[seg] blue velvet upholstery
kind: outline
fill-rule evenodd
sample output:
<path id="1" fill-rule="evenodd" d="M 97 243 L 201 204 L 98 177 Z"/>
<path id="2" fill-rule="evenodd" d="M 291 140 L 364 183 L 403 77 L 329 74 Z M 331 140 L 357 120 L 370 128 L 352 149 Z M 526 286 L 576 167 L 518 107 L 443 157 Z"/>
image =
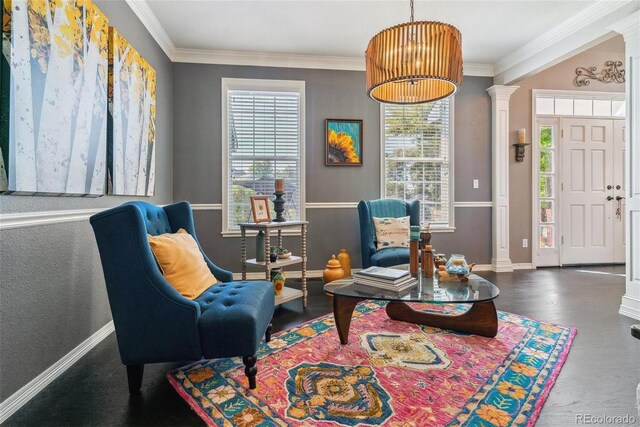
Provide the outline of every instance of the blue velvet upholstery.
<path id="1" fill-rule="evenodd" d="M 186 201 L 162 207 L 135 200 L 97 214 L 90 219 L 98 245 L 122 363 L 126 365 L 141 365 L 146 363 L 197 360 L 203 357 L 209 358 L 229 356 L 253 356 L 261 339 L 270 323 L 274 310 L 274 296 L 272 284 L 266 281 L 244 282 L 232 282 L 232 273 L 216 266 L 200 249 L 211 272 L 221 283 L 212 286 L 195 300 L 189 300 L 177 292 L 164 278 L 156 262 L 147 240 L 147 234 L 175 233 L 180 228 L 184 228 L 198 243 L 190 204 Z"/>
<path id="2" fill-rule="evenodd" d="M 377 251 L 376 246 L 376 240 L 375 229 L 372 217 L 400 217 L 409 216 L 411 225 L 420 225 L 420 208 L 418 199 L 407 202 L 396 199 L 378 199 L 369 201 L 364 200 L 359 202 L 358 207 L 360 226 L 361 247 L 363 268 L 367 268 L 373 265 L 377 266 L 388 267 L 394 265 L 409 263 L 409 250 L 406 248 L 388 248 Z"/>

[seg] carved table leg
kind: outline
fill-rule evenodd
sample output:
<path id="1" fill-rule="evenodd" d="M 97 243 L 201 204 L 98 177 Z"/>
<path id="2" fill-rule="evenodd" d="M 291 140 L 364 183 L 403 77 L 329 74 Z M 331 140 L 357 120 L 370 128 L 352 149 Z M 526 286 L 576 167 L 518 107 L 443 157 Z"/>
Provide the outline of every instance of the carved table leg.
<path id="1" fill-rule="evenodd" d="M 340 343 L 344 345 L 348 344 L 348 340 L 349 330 L 353 312 L 356 306 L 362 299 L 352 298 L 334 295 L 333 304 L 334 317 L 337 331 L 340 339 Z"/>
<path id="2" fill-rule="evenodd" d="M 424 312 L 415 310 L 405 303 L 401 302 L 391 301 L 386 305 L 386 312 L 390 319 L 412 323 L 469 333 L 492 338 L 497 335 L 498 325 L 497 312 L 493 301 L 477 302 L 472 304 L 471 308 L 466 312 L 460 315 L 444 315 Z"/>

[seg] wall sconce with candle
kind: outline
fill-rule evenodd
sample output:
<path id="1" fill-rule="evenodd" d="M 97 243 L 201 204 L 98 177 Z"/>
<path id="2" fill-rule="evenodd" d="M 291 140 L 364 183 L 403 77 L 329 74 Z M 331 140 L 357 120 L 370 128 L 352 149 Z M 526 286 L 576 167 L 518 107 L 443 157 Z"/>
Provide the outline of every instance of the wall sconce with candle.
<path id="1" fill-rule="evenodd" d="M 517 131 L 518 142 L 512 145 L 516 148 L 516 162 L 523 162 L 525 155 L 525 147 L 531 144 L 526 142 L 526 128 L 522 128 Z"/>

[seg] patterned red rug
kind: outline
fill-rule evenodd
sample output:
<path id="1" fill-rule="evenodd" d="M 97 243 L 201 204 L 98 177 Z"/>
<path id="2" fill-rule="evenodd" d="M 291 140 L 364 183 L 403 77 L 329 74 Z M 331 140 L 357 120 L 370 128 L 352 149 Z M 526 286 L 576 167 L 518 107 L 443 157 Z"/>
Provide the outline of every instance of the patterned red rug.
<path id="1" fill-rule="evenodd" d="M 332 426 L 381 425 L 392 426 L 530 426 L 534 424 L 568 354 L 576 329 L 541 322 L 499 311 L 499 333 L 492 339 L 390 320 L 384 310 L 384 303 L 366 302 L 357 306 L 350 330 L 350 345 L 340 346 L 332 315 L 325 316 L 275 335 L 271 342 L 262 346 L 258 354 L 258 388 L 249 392 L 241 359 L 235 358 L 201 361 L 168 373 L 170 383 L 208 425 L 241 427 L 303 425 Z M 466 310 L 465 305 L 456 307 L 414 304 L 415 309 L 454 312 Z"/>

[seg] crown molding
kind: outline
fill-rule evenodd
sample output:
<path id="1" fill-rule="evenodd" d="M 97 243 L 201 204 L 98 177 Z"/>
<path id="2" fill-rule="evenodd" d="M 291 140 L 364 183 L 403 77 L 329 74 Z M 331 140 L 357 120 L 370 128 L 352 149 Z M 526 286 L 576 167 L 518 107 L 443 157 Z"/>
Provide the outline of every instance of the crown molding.
<path id="1" fill-rule="evenodd" d="M 632 13 L 640 8 L 640 3 L 635 0 L 614 1 L 600 0 L 598 2 L 499 60 L 495 63 L 495 77 L 494 82 L 498 84 L 510 84 L 532 74 L 539 72 L 568 58 L 592 47 L 616 35 L 610 28 L 611 24 Z"/>
<path id="2" fill-rule="evenodd" d="M 254 52 L 176 48 L 171 55 L 172 62 L 207 64 L 253 66 L 311 69 L 322 69 L 356 71 L 365 71 L 365 56 L 359 57 L 328 56 Z M 474 63 L 463 63 L 464 75 L 490 77 L 494 76 L 492 64 Z"/>
<path id="3" fill-rule="evenodd" d="M 464 76 L 495 77 L 495 83 L 509 83 L 554 64 L 573 54 L 593 46 L 614 35 L 611 30 L 611 14 L 616 21 L 637 10 L 638 1 L 634 0 L 624 0 L 620 1 L 600 0 L 595 4 L 501 59 L 494 64 L 464 62 Z M 145 0 L 125 0 L 126 2 L 172 62 L 187 63 L 291 68 L 365 71 L 365 57 L 352 57 L 253 52 L 176 48 L 169 36 Z M 634 23 L 629 19 L 629 26 Z"/>
<path id="4" fill-rule="evenodd" d="M 161 48 L 172 62 L 206 64 L 252 66 L 271 67 L 361 71 L 365 70 L 365 57 L 350 57 L 254 52 L 176 48 L 171 39 L 149 6 L 146 0 L 125 0 L 126 2 Z M 464 75 L 471 76 L 494 77 L 493 64 L 476 63 L 464 63 Z"/>
<path id="5" fill-rule="evenodd" d="M 165 53 L 169 59 L 173 61 L 173 56 L 176 49 L 169 36 L 145 0 L 125 0 L 125 1 L 149 32 L 161 48 Z"/>
<path id="6" fill-rule="evenodd" d="M 494 77 L 495 73 L 493 64 L 463 62 L 463 74 L 466 76 L 489 77 Z"/>
<path id="7" fill-rule="evenodd" d="M 633 0 L 621 1 L 612 1 L 602 0 L 584 10 L 521 47 L 496 62 L 495 67 L 496 74 L 499 74 L 530 58 L 538 53 L 543 51 L 562 40 L 580 31 L 609 14 L 628 4 L 633 3 Z"/>
<path id="8" fill-rule="evenodd" d="M 179 48 L 174 50 L 172 57 L 173 62 L 228 65 L 258 66 L 267 67 L 305 68 L 363 71 L 365 67 L 364 58 L 331 56 L 308 55 L 273 53 L 194 49 L 187 49 Z"/>
<path id="9" fill-rule="evenodd" d="M 626 39 L 640 32 L 640 10 L 632 14 L 609 26 L 609 29 L 623 35 L 626 41 Z"/>

